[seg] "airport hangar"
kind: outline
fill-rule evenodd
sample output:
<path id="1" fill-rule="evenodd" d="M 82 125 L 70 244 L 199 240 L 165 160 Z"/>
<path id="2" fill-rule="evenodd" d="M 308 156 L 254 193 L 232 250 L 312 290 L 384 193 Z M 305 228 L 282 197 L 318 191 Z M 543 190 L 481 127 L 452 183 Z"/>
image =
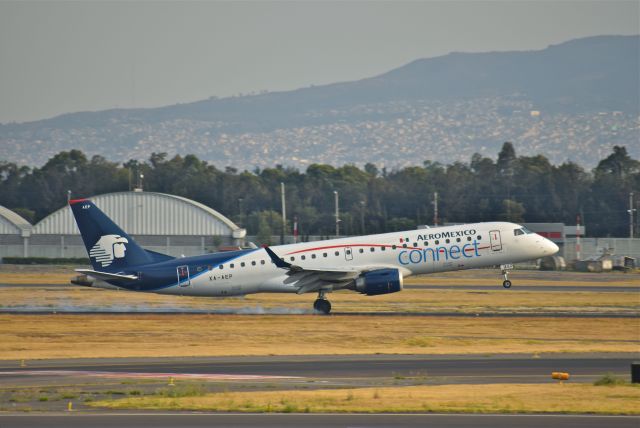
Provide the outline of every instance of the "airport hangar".
<path id="1" fill-rule="evenodd" d="M 90 197 L 91 200 L 144 248 L 178 257 L 197 255 L 213 251 L 220 246 L 242 246 L 247 231 L 238 226 L 229 219 L 213 209 L 195 201 L 174 195 L 151 192 L 133 191 L 111 193 Z M 0 206 L 0 258 L 9 257 L 87 258 L 86 251 L 70 209 L 66 206 L 54 212 L 34 225 L 9 209 Z"/>

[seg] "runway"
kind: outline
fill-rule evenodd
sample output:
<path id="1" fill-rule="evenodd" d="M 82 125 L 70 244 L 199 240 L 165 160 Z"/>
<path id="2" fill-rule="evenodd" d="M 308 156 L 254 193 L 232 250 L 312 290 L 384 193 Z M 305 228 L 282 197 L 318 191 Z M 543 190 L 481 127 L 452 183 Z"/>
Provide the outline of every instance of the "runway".
<path id="1" fill-rule="evenodd" d="M 124 413 L 90 414 L 0 415 L 0 426 L 10 428 L 45 426 L 51 428 L 74 428 L 78 427 L 107 428 L 150 427 L 164 428 L 197 427 L 275 427 L 290 426 L 311 428 L 330 427 L 370 427 L 381 428 L 401 427 L 401 428 L 430 426 L 448 428 L 466 427 L 485 428 L 530 428 L 543 426 L 547 428 L 591 428 L 602 427 L 625 428 L 637 428 L 640 418 L 631 416 L 538 415 L 448 414 L 226 414 L 191 413 Z"/>
<path id="2" fill-rule="evenodd" d="M 640 286 L 578 286 L 556 285 L 519 285 L 515 282 L 508 292 L 526 291 L 527 292 L 640 292 Z M 472 291 L 489 291 L 504 290 L 501 284 L 497 283 L 494 285 L 430 285 L 412 284 L 404 285 L 404 289 L 425 290 L 449 290 Z"/>
<path id="3" fill-rule="evenodd" d="M 346 312 L 334 311 L 327 315 L 316 313 L 312 310 L 299 310 L 287 308 L 228 308 L 217 310 L 204 310 L 185 308 L 168 309 L 160 308 L 156 310 L 141 309 L 137 310 L 114 308 L 110 310 L 98 309 L 89 307 L 81 310 L 67 309 L 68 308 L 55 309 L 40 307 L 31 307 L 23 309 L 10 308 L 0 309 L 0 314 L 27 315 L 52 315 L 56 314 L 73 315 L 111 315 L 116 316 L 125 315 L 269 315 L 289 316 L 294 315 L 321 316 L 325 317 L 340 316 L 355 317 L 359 316 L 376 317 L 444 317 L 467 318 L 491 317 L 506 318 L 548 318 L 552 317 L 573 318 L 613 318 L 636 319 L 640 318 L 640 313 L 618 312 L 564 312 L 560 311 L 538 312 L 489 312 L 485 311 L 471 312 L 455 312 L 441 311 L 419 312 L 399 312 L 395 311 L 383 312 Z"/>
<path id="4" fill-rule="evenodd" d="M 26 377 L 28 371 L 64 371 L 121 373 L 125 378 L 127 373 L 146 373 L 203 374 L 297 378 L 342 379 L 425 376 L 443 383 L 459 383 L 548 382 L 552 371 L 570 372 L 574 381 L 590 381 L 599 376 L 609 373 L 628 377 L 631 362 L 638 356 L 623 354 L 611 357 L 605 354 L 598 355 L 544 356 L 537 358 L 522 355 L 490 356 L 392 356 L 377 355 L 355 356 L 307 356 L 285 357 L 183 358 L 71 360 L 44 360 L 28 361 L 28 367 L 18 367 L 15 361 L 0 361 L 0 378 L 7 382 Z M 28 376 L 48 377 L 53 374 L 42 373 Z"/>

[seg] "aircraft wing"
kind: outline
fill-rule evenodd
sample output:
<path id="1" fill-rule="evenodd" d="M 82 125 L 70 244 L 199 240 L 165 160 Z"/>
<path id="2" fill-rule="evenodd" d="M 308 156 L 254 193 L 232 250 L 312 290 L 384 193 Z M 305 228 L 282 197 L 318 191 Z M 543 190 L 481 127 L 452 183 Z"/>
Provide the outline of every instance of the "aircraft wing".
<path id="1" fill-rule="evenodd" d="M 75 269 L 76 272 L 90 276 L 98 279 L 105 280 L 115 280 L 134 281 L 139 278 L 135 275 L 131 275 L 110 273 L 98 271 L 87 269 Z"/>
<path id="2" fill-rule="evenodd" d="M 339 289 L 344 287 L 351 283 L 364 272 L 376 269 L 380 269 L 380 266 L 370 267 L 359 266 L 359 267 L 335 269 L 329 268 L 318 269 L 310 268 L 306 268 L 288 263 L 278 256 L 268 247 L 264 248 L 277 267 L 287 270 L 288 277 L 284 282 L 292 285 L 298 288 L 297 294 L 302 294 L 317 291 L 324 286 L 330 285 L 335 289 Z"/>

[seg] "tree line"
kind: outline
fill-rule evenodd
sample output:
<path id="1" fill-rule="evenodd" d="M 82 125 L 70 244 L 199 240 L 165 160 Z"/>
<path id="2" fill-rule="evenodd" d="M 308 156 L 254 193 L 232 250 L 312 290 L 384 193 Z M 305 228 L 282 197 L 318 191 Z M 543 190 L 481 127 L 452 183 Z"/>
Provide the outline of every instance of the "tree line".
<path id="1" fill-rule="evenodd" d="M 161 192 L 182 196 L 210 206 L 248 229 L 248 234 L 262 236 L 265 243 L 268 236 L 282 233 L 280 182 L 286 186 L 287 223 L 286 234 L 292 234 L 292 222 L 297 219 L 300 235 L 335 235 L 335 192 L 339 193 L 340 233 L 346 235 L 377 233 L 408 229 L 424 224 L 434 224 L 434 193 L 438 194 L 438 224 L 503 220 L 517 222 L 562 222 L 574 225 L 579 215 L 590 236 L 628 236 L 629 226 L 628 201 L 630 191 L 640 200 L 640 161 L 630 158 L 625 147 L 618 146 L 590 172 L 572 161 L 553 166 L 545 156 L 517 156 L 513 144 L 505 142 L 495 160 L 475 153 L 468 163 L 457 162 L 449 165 L 426 161 L 422 165 L 390 170 L 368 163 L 362 169 L 350 164 L 339 167 L 322 164 L 312 164 L 303 172 L 295 168 L 278 166 L 241 172 L 232 166 L 222 170 L 192 155 L 168 157 L 166 153 L 153 153 L 146 162 L 131 160 L 123 164 L 111 162 L 99 155 L 89 158 L 79 150 L 63 151 L 52 157 L 44 166 L 33 168 L 0 161 L 0 204 L 13 210 L 34 223 L 67 203 L 68 192 L 75 198 L 128 190 L 141 185 L 145 191 Z"/>

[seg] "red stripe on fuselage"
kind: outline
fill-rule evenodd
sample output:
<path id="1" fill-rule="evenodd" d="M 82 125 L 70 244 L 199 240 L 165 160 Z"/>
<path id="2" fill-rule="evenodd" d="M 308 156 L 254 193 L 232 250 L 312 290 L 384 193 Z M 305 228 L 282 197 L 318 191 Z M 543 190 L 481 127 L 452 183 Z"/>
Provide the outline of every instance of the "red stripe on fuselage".
<path id="1" fill-rule="evenodd" d="M 312 251 L 316 251 L 320 250 L 340 248 L 351 247 L 381 247 L 392 248 L 392 245 L 380 244 L 344 244 L 340 245 L 335 245 L 329 246 L 317 247 L 295 251 L 284 254 L 289 255 L 307 252 Z M 407 250 L 419 250 L 426 249 L 423 247 L 410 247 L 396 246 L 396 249 Z M 488 245 L 484 247 L 478 247 L 478 250 L 486 249 L 490 247 Z M 474 251 L 474 248 L 468 248 L 464 251 Z M 439 250 L 444 252 L 444 247 Z"/>
<path id="2" fill-rule="evenodd" d="M 295 254 L 304 252 L 338 248 L 353 247 L 387 247 L 391 249 L 392 245 L 378 244 L 344 244 L 342 245 L 337 245 L 318 247 L 310 248 L 291 252 L 285 254 L 288 255 Z"/>
<path id="3" fill-rule="evenodd" d="M 82 202 L 88 201 L 88 199 L 84 198 L 82 199 L 73 199 L 69 200 L 69 204 L 72 205 L 77 203 Z"/>

